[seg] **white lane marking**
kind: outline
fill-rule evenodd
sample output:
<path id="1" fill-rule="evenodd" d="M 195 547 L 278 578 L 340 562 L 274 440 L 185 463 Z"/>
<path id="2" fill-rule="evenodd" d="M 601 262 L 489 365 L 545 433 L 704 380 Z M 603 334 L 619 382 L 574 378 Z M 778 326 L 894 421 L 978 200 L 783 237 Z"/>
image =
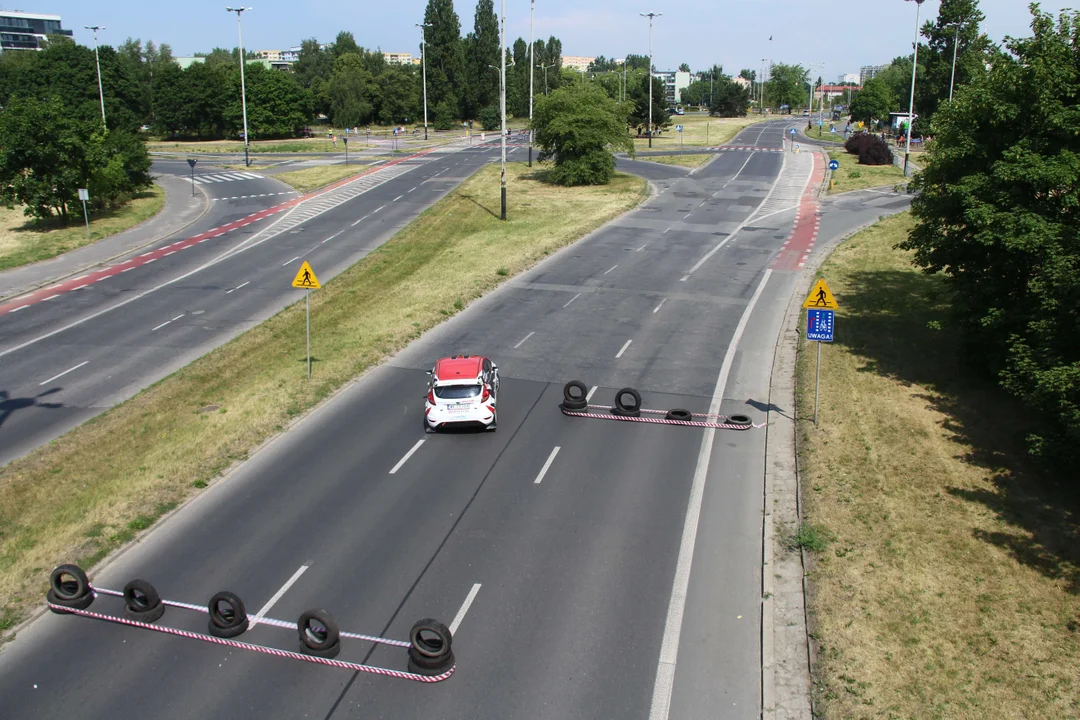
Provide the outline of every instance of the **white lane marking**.
<path id="1" fill-rule="evenodd" d="M 361 217 L 351 224 L 351 226 L 354 226 L 358 224 L 368 217 L 370 216 L 368 215 L 364 215 L 366 216 Z"/>
<path id="2" fill-rule="evenodd" d="M 50 378 L 43 382 L 39 383 L 39 387 L 45 385 L 73 371 L 78 369 L 87 364 L 90 361 L 85 361 Z"/>
<path id="3" fill-rule="evenodd" d="M 632 339 L 628 339 L 614 358 L 619 359 L 630 345 L 632 343 Z"/>
<path id="4" fill-rule="evenodd" d="M 58 294 L 56 295 L 50 296 L 42 299 L 42 303 L 43 302 L 51 300 L 55 299 L 60 296 Z M 22 306 L 22 307 L 18 309 L 22 309 L 29 306 Z M 13 312 L 15 311 L 10 311 Z"/>
<path id="5" fill-rule="evenodd" d="M 371 213 L 370 214 L 372 215 L 382 210 L 385 206 L 386 205 L 382 205 Z"/>
<path id="6" fill-rule="evenodd" d="M 185 316 L 181 314 L 153 328 L 152 332 L 165 326 Z"/>
<path id="7" fill-rule="evenodd" d="M 673 228 L 669 227 L 665 229 L 661 234 L 665 234 L 671 230 Z"/>
<path id="8" fill-rule="evenodd" d="M 73 288 L 73 291 L 79 290 L 87 287 L 88 285 L 89 284 L 84 284 Z"/>
<path id="9" fill-rule="evenodd" d="M 410 193 L 416 190 L 418 188 L 415 186 L 406 192 Z M 479 587 L 478 585 L 477 587 Z"/>
<path id="10" fill-rule="evenodd" d="M 282 265 L 282 267 L 286 266 L 299 259 L 300 259 L 300 256 L 296 256 Z"/>
<path id="11" fill-rule="evenodd" d="M 684 220 L 690 217 L 691 213 L 687 213 L 683 218 L 683 220 Z"/>
<path id="12" fill-rule="evenodd" d="M 648 243 L 645 243 L 640 247 L 635 250 L 635 252 L 640 252 L 644 250 Z"/>
<path id="13" fill-rule="evenodd" d="M 689 275 L 686 275 L 681 278 L 680 277 L 680 282 L 685 282 L 689 279 Z"/>
<path id="14" fill-rule="evenodd" d="M 577 299 L 577 298 L 581 296 L 582 295 L 581 291 L 574 296 L 566 303 L 565 303 L 563 307 L 565 308 L 566 307 Z"/>
<path id="15" fill-rule="evenodd" d="M 603 275 L 606 275 L 611 272 L 618 267 L 618 263 L 603 273 Z"/>
<path id="16" fill-rule="evenodd" d="M 30 306 L 28 305 L 24 305 L 9 311 L 9 314 L 12 313 L 20 311 Z M 54 297 L 56 296 L 51 296 Z"/>
<path id="17" fill-rule="evenodd" d="M 322 241 L 321 242 L 320 244 L 324 244 L 335 238 L 345 231 L 342 230 L 329 237 Z M 363 219 L 362 217 L 361 220 Z"/>
<path id="18" fill-rule="evenodd" d="M 521 340 L 514 346 L 514 350 L 518 348 L 531 337 L 535 334 L 535 331 L 532 331 Z"/>
<path id="19" fill-rule="evenodd" d="M 148 264 L 149 264 L 156 261 L 157 258 L 152 258 L 145 261 L 144 261 L 143 265 Z"/>
<path id="20" fill-rule="evenodd" d="M 466 598 L 462 604 L 449 627 L 451 635 L 456 635 L 457 630 L 474 600 L 478 592 L 481 587 L 481 583 L 475 583 L 472 587 Z"/>
<path id="21" fill-rule="evenodd" d="M 129 267 L 122 270 L 121 269 L 121 273 L 125 273 L 134 269 L 136 268 L 132 267 Z"/>
<path id="22" fill-rule="evenodd" d="M 249 622 L 249 629 L 257 625 L 266 614 L 276 603 L 291 587 L 309 567 L 309 565 L 302 565 L 270 599 Z"/>
<path id="23" fill-rule="evenodd" d="M 414 445 L 389 472 L 389 474 L 395 474 L 419 448 L 425 441 L 425 439 L 420 439 Z"/>
<path id="24" fill-rule="evenodd" d="M 226 290 L 226 294 L 232 293 L 233 292 L 242 288 L 250 283 L 250 281 L 245 281 L 245 282 L 238 286 L 227 291 Z"/>
<path id="25" fill-rule="evenodd" d="M 662 643 L 649 716 L 650 720 L 668 720 L 676 663 L 693 557 L 709 463 L 716 430 L 710 427 L 704 430 L 685 519 Z M 771 275 L 772 270 L 768 268 L 746 307 L 727 349 L 712 396 L 709 413 L 718 415 L 738 345 L 751 314 Z"/>
<path id="26" fill-rule="evenodd" d="M 748 156 L 746 160 L 737 173 L 730 179 L 721 186 L 721 190 L 727 187 L 728 184 L 736 179 L 742 171 L 747 165 L 755 152 L 751 151 Z"/>
<path id="27" fill-rule="evenodd" d="M 655 315 L 666 301 L 667 298 L 663 298 L 660 303 L 656 306 L 652 312 L 653 312 Z"/>
<path id="28" fill-rule="evenodd" d="M 593 395 L 598 388 L 598 386 L 593 386 L 589 391 L 586 396 L 586 402 L 590 401 Z"/>
<path id="29" fill-rule="evenodd" d="M 540 472 L 534 482 L 534 484 L 540 484 L 558 453 L 560 449 L 560 446 L 555 446 L 543 466 Z"/>
<path id="30" fill-rule="evenodd" d="M 404 195 L 403 194 L 398 196 L 391 202 L 395 202 L 401 199 Z"/>

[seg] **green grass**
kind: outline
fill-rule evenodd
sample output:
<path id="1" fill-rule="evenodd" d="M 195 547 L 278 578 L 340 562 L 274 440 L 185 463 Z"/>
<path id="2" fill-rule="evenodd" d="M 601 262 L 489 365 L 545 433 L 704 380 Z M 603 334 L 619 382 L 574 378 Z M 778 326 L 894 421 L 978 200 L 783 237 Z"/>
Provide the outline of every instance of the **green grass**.
<path id="1" fill-rule="evenodd" d="M 361 374 L 487 292 L 642 201 L 648 194 L 643 180 L 619 173 L 608 186 L 563 188 L 541 182 L 545 170 L 511 162 L 508 166 L 508 221 L 499 220 L 499 167 L 489 164 L 358 263 L 311 294 L 313 352 L 318 359 L 310 382 L 303 371 L 305 317 L 301 291 L 294 294 L 297 303 L 168 377 L 27 456 L 0 467 L 0 610 L 11 625 L 44 598 L 49 567 L 74 558 L 88 565 L 106 556 L 250 453 L 300 415 Z"/>
<path id="2" fill-rule="evenodd" d="M 914 225 L 905 212 L 852 237 L 836 250 L 820 271 L 837 295 L 836 341 L 822 348 L 819 425 L 812 424 L 816 347 L 804 341 L 799 356 L 798 431 L 804 523 L 833 539 L 810 557 L 810 629 L 818 644 L 814 683 L 819 716 L 835 718 L 1080 718 L 1080 502 L 1075 491 L 1053 485 L 1043 474 L 1027 466 L 1024 438 L 1032 426 L 1028 414 L 989 379 L 979 378 L 966 362 L 951 312 L 952 301 L 941 275 L 927 275 L 910 266 L 911 254 L 893 249 Z"/>
<path id="3" fill-rule="evenodd" d="M 0 208 L 0 271 L 46 260 L 126 230 L 156 215 L 164 207 L 165 193 L 159 186 L 154 185 L 117 209 L 101 211 L 91 216 L 89 239 L 81 212 L 70 217 L 70 222 L 66 227 L 56 219 L 41 221 L 28 220 L 21 206 L 13 209 Z"/>
<path id="4" fill-rule="evenodd" d="M 712 153 L 689 153 L 682 154 L 659 156 L 641 156 L 637 159 L 644 161 L 653 162 L 691 168 L 699 167 L 716 156 Z"/>
<path id="5" fill-rule="evenodd" d="M 823 127 L 819 128 L 814 127 L 810 132 L 806 133 L 811 139 L 843 143 L 845 139 L 842 133 L 831 133 Z"/>
<path id="6" fill-rule="evenodd" d="M 273 178 L 291 186 L 302 193 L 316 189 L 341 179 L 366 171 L 368 162 L 352 163 L 351 161 L 349 165 L 341 164 L 318 166 L 276 174 Z"/>
<path id="7" fill-rule="evenodd" d="M 635 150 L 639 152 L 649 150 L 667 150 L 678 152 L 680 145 L 680 134 L 675 130 L 675 126 L 681 124 L 684 128 L 681 141 L 683 147 L 698 147 L 715 146 L 728 142 L 744 128 L 773 118 L 767 115 L 763 117 L 756 115 L 740 118 L 720 118 L 694 114 L 696 115 L 672 116 L 670 127 L 665 130 L 661 136 L 653 138 L 653 146 L 649 148 L 648 138 L 634 138 Z"/>
<path id="8" fill-rule="evenodd" d="M 829 189 L 829 194 L 833 194 L 874 187 L 896 185 L 906 182 L 902 170 L 893 164 L 877 166 L 862 165 L 858 163 L 858 156 L 850 154 L 842 150 L 834 150 L 829 152 L 829 158 L 840 161 L 840 168 L 832 173 L 833 187 Z"/>

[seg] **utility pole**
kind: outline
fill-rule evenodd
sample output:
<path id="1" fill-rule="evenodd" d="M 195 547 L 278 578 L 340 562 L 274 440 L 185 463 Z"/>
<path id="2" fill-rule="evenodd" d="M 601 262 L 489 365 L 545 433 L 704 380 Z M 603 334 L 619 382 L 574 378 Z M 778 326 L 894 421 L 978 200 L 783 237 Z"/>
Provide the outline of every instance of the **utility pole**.
<path id="1" fill-rule="evenodd" d="M 241 17 L 242 12 L 247 11 L 252 11 L 251 7 L 244 7 L 234 8 L 226 6 L 227 12 L 236 12 L 238 23 L 239 55 L 241 76 L 242 108 L 244 135 L 245 167 L 250 165 L 249 152 L 249 137 L 246 110 L 246 98 L 244 70 L 245 62 L 244 52 L 242 40 Z"/>
<path id="2" fill-rule="evenodd" d="M 548 93 L 547 70 L 555 66 L 555 63 L 545 65 L 540 65 L 539 67 L 544 70 L 544 89 L 545 97 Z"/>
<path id="3" fill-rule="evenodd" d="M 765 68 L 766 58 L 762 58 L 762 73 L 759 82 L 759 114 L 764 114 L 764 96 Z"/>
<path id="4" fill-rule="evenodd" d="M 421 29 L 422 37 L 422 59 L 423 91 L 424 119 L 424 134 L 425 142 L 428 138 L 428 127 L 426 73 L 426 45 L 425 32 L 424 28 L 432 26 L 429 24 L 425 23 L 423 24 L 413 24 Z"/>
<path id="5" fill-rule="evenodd" d="M 954 44 L 954 48 L 952 64 L 952 68 L 950 82 L 950 90 L 949 101 L 951 105 L 953 98 L 953 93 L 956 67 L 958 43 L 958 34 L 962 23 L 958 22 L 952 22 L 945 26 L 947 27 L 950 25 L 955 27 Z"/>
<path id="6" fill-rule="evenodd" d="M 650 13 L 639 13 L 639 15 L 649 18 L 649 66 L 648 70 L 649 102 L 648 133 L 648 147 L 652 148 L 652 136 L 653 138 L 652 125 L 653 95 L 653 71 L 652 73 L 653 61 L 652 34 L 653 21 L 655 17 L 662 16 L 662 13 L 648 12 Z"/>
<path id="7" fill-rule="evenodd" d="M 500 70 L 501 90 L 500 99 L 501 121 L 501 218 L 504 222 L 507 218 L 506 156 L 506 54 L 505 31 L 505 0 L 502 0 L 502 12 L 500 16 L 500 49 L 501 57 Z"/>
<path id="8" fill-rule="evenodd" d="M 907 177 L 908 172 L 911 138 L 913 127 L 913 111 L 914 93 L 916 77 L 919 29 L 919 21 L 921 5 L 926 0 L 907 0 L 916 2 L 917 9 L 915 27 L 913 63 L 911 85 L 911 92 L 909 100 L 909 104 L 908 125 L 906 135 L 906 142 L 904 164 L 904 176 Z"/>
<path id="9" fill-rule="evenodd" d="M 533 142 L 534 129 L 532 125 L 533 117 L 534 75 L 535 58 L 534 57 L 534 24 L 535 0 L 530 0 L 530 32 L 529 55 L 529 66 L 530 70 L 529 81 L 529 137 L 528 160 L 528 166 L 532 168 Z"/>
<path id="10" fill-rule="evenodd" d="M 92 30 L 94 34 L 95 54 L 95 59 L 97 70 L 97 76 L 103 125 L 106 125 L 106 118 L 101 75 L 98 48 L 98 42 L 97 31 L 107 29 L 102 26 L 84 26 L 84 28 Z"/>

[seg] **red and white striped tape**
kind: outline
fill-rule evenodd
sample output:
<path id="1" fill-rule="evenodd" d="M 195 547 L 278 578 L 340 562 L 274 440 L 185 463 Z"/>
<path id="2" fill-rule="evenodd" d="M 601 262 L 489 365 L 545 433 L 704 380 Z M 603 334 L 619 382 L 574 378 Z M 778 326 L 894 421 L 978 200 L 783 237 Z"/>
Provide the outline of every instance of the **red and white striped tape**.
<path id="1" fill-rule="evenodd" d="M 561 411 L 568 416 L 646 423 L 676 425 L 711 428 L 741 430 L 764 427 L 765 423 L 758 424 L 740 425 L 735 424 L 697 421 L 684 421 L 655 418 L 622 416 L 613 414 L 606 414 L 570 411 L 560 406 Z M 653 411 L 642 409 L 642 412 L 668 412 L 666 411 Z"/>
<path id="2" fill-rule="evenodd" d="M 51 609 L 58 611 L 154 631 L 186 638 L 201 640 L 215 644 L 263 653 L 278 657 L 289 658 L 338 668 L 387 676 L 427 683 L 439 682 L 448 678 L 456 671 L 456 664 L 440 675 L 427 676 L 384 668 L 324 658 L 221 638 L 132 620 L 48 603 Z"/>
<path id="3" fill-rule="evenodd" d="M 702 413 L 689 413 L 695 417 L 702 417 L 721 418 L 726 419 L 728 416 L 720 414 Z M 640 412 L 646 413 L 665 414 L 670 411 L 655 409 L 640 408 Z M 592 409 L 613 410 L 616 406 L 593 405 L 591 404 L 586 407 Z"/>
<path id="4" fill-rule="evenodd" d="M 341 631 L 340 636 L 345 638 L 356 639 L 393 646 L 407 648 L 411 646 L 411 642 L 390 639 L 381 637 Z M 162 603 L 167 606 L 180 608 L 208 614 L 210 609 L 206 606 L 162 599 Z M 258 619 L 258 624 L 294 630 L 297 628 L 297 623 L 263 617 Z M 123 593 L 118 591 L 90 586 L 90 590 L 96 595 L 103 595 L 119 597 L 123 597 Z"/>

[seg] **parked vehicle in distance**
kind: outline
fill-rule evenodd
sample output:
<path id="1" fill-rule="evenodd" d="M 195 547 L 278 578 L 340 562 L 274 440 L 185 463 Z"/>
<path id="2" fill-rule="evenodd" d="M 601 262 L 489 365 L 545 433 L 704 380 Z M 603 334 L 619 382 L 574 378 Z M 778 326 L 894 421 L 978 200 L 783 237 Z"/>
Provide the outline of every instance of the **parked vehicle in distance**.
<path id="1" fill-rule="evenodd" d="M 489 358 L 475 355 L 457 355 L 437 360 L 432 370 L 427 371 L 430 378 L 425 402 L 424 421 L 425 432 L 432 433 L 447 426 L 464 427 L 476 427 L 493 431 L 497 428 L 497 399 L 499 391 L 499 368 Z"/>

